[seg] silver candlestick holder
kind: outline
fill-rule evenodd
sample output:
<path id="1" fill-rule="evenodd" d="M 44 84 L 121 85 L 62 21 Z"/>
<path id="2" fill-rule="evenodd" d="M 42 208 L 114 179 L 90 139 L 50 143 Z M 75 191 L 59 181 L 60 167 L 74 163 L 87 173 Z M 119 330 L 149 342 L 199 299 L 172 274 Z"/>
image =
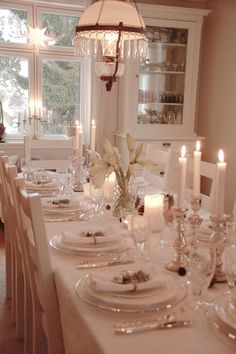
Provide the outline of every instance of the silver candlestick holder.
<path id="1" fill-rule="evenodd" d="M 188 219 L 190 223 L 192 230 L 192 234 L 191 238 L 190 243 L 194 248 L 199 242 L 197 239 L 197 232 L 202 222 L 202 219 L 199 214 L 199 210 L 201 209 L 202 197 L 200 196 L 192 196 L 191 199 L 191 205 L 192 213 Z"/>
<path id="2" fill-rule="evenodd" d="M 75 173 L 75 183 L 73 187 L 73 190 L 76 192 L 83 192 L 83 169 L 84 157 L 80 155 L 82 153 L 78 150 L 74 150 L 73 153 L 73 165 Z"/>
<path id="3" fill-rule="evenodd" d="M 178 208 L 174 209 L 174 214 L 176 221 L 177 225 L 176 229 L 177 233 L 177 237 L 175 241 L 174 242 L 174 247 L 176 252 L 173 258 L 166 266 L 167 269 L 173 271 L 178 272 L 180 268 L 180 267 L 184 267 L 185 262 L 184 258 L 187 253 L 187 244 L 184 233 L 185 229 L 184 224 L 185 222 L 187 209 L 185 208 Z"/>
<path id="4" fill-rule="evenodd" d="M 216 260 L 216 265 L 215 269 L 214 278 L 213 276 L 214 281 L 219 283 L 226 282 L 226 277 L 223 268 L 222 256 L 226 245 L 226 225 L 230 218 L 228 215 L 223 215 L 221 216 L 210 216 L 211 222 L 212 220 L 213 226 L 212 224 L 213 233 L 211 236 L 211 243 L 215 244 Z"/>

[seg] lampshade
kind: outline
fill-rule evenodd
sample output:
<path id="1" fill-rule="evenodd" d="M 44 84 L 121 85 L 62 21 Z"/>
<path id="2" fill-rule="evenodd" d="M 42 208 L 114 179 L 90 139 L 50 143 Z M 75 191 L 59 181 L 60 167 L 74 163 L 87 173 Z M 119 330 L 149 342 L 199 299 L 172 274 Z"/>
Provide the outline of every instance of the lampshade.
<path id="1" fill-rule="evenodd" d="M 96 64 L 96 71 L 103 81 L 107 81 L 107 90 L 111 90 L 112 82 L 116 81 L 117 77 L 122 75 L 124 71 L 124 64 L 120 65 L 119 61 L 125 56 L 128 58 L 137 58 L 144 59 L 147 55 L 147 41 L 144 21 L 138 11 L 136 4 L 133 6 L 128 3 L 127 0 L 98 0 L 91 5 L 84 13 L 81 17 L 78 26 L 76 27 L 75 48 L 76 54 L 80 56 L 87 55 L 94 55 L 95 57 L 101 52 L 103 59 L 103 66 Z M 110 73 L 109 75 L 103 75 L 103 70 Z M 111 67 L 114 69 L 112 73 Z"/>

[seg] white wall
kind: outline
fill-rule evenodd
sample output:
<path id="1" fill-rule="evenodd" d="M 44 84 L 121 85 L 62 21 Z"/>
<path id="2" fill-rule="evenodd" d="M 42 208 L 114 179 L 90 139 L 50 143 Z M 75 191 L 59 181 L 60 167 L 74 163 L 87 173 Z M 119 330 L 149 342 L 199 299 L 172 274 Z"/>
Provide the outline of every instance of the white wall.
<path id="1" fill-rule="evenodd" d="M 227 163 L 226 186 L 226 198 L 225 202 L 226 208 L 226 212 L 231 212 L 236 193 L 236 93 L 236 0 L 209 0 L 206 6 L 214 11 L 206 18 L 203 30 L 202 50 L 201 61 L 197 121 L 197 133 L 206 137 L 206 142 L 203 154 L 204 159 L 214 163 L 217 159 L 217 153 L 219 148 L 223 148 L 225 152 Z"/>

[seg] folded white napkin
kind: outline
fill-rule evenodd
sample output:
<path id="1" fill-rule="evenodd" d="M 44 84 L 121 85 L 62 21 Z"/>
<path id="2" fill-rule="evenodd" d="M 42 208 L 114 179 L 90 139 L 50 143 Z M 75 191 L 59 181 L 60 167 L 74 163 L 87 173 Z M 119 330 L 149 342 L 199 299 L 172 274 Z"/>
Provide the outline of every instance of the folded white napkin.
<path id="1" fill-rule="evenodd" d="M 119 275 L 119 273 L 117 274 L 113 273 L 112 275 L 108 276 L 95 274 L 91 274 L 90 277 L 91 283 L 95 288 L 97 291 L 116 292 L 138 291 L 143 290 L 148 290 L 165 287 L 166 283 L 165 280 L 150 270 L 143 270 L 150 275 L 150 276 L 149 280 L 142 282 L 134 284 L 135 283 L 121 284 L 114 281 L 113 282 L 113 277 Z"/>
<path id="2" fill-rule="evenodd" d="M 52 181 L 44 183 L 41 183 L 37 184 L 36 182 L 32 181 L 25 181 L 26 188 L 32 190 L 37 190 L 56 189 L 58 188 L 56 179 L 52 179 Z"/>
<path id="3" fill-rule="evenodd" d="M 61 234 L 61 243 L 68 245 L 74 246 L 85 245 L 89 245 L 102 244 L 116 242 L 118 241 L 120 237 L 118 234 L 114 233 L 114 230 L 110 228 L 102 229 L 96 228 L 98 229 L 90 229 L 78 232 L 74 231 L 63 231 Z M 96 233 L 101 233 L 104 235 L 100 236 L 96 236 Z M 87 233 L 91 234 L 91 236 L 86 236 Z"/>

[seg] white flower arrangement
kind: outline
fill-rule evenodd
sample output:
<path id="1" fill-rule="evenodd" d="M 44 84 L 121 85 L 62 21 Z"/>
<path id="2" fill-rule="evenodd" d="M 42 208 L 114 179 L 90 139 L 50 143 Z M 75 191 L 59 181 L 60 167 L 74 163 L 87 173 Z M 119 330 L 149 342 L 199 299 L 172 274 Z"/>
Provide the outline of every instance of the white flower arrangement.
<path id="1" fill-rule="evenodd" d="M 141 156 L 143 149 L 143 144 L 140 144 L 136 149 L 135 142 L 131 135 L 127 133 L 127 144 L 129 155 L 129 163 L 126 171 L 125 172 L 122 166 L 120 154 L 117 147 L 113 146 L 106 137 L 103 142 L 103 146 L 104 152 L 101 158 L 93 158 L 91 162 L 92 164 L 89 170 L 93 185 L 98 188 L 102 186 L 109 175 L 114 171 L 116 177 L 117 183 L 123 191 L 127 190 L 128 184 L 130 180 L 131 176 L 134 176 L 134 166 L 137 164 L 142 166 L 148 168 L 156 166 L 154 162 L 150 160 L 142 160 Z"/>

